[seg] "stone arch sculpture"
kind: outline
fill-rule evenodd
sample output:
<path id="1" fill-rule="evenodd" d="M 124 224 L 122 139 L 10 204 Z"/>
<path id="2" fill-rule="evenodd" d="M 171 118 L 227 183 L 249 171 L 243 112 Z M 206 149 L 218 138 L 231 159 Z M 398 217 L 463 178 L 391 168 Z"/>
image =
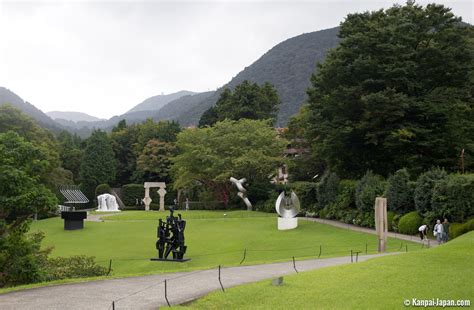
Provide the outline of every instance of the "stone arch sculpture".
<path id="1" fill-rule="evenodd" d="M 167 192 L 165 191 L 166 186 L 165 182 L 145 182 L 144 184 L 145 192 L 145 196 L 143 200 L 143 201 L 145 205 L 145 210 L 148 211 L 150 210 L 150 205 L 152 201 L 151 197 L 150 196 L 150 188 L 158 188 L 160 189 L 156 192 L 159 194 L 160 198 L 160 207 L 159 211 L 165 211 L 165 207 L 164 198 Z"/>

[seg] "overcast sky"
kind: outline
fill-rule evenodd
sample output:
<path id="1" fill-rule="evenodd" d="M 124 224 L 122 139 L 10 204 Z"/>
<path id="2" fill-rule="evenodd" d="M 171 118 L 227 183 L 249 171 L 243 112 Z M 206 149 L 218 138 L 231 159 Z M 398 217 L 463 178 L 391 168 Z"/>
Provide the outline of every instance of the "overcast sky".
<path id="1" fill-rule="evenodd" d="M 240 1 L 172 1 L 8 1 L 0 0 L 0 85 L 8 88 L 43 111 L 80 111 L 99 117 L 106 118 L 123 113 L 150 96 L 182 90 L 201 91 L 214 90 L 228 82 L 235 75 L 281 41 L 300 34 L 338 26 L 348 13 L 385 8 L 405 1 L 356 1 L 352 0 L 336 1 Z M 453 8 L 453 12 L 467 22 L 474 24 L 474 0 L 454 0 L 450 1 L 436 1 Z M 433 1 L 416 1 L 420 4 L 425 4 Z"/>

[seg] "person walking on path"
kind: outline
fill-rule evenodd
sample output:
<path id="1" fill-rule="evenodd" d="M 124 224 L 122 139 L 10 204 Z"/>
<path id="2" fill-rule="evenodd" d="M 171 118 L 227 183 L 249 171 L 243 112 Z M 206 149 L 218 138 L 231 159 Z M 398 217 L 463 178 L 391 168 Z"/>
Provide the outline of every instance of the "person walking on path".
<path id="1" fill-rule="evenodd" d="M 443 228 L 443 242 L 447 242 L 449 238 L 449 230 L 450 224 L 446 218 L 445 218 L 442 224 Z"/>
<path id="2" fill-rule="evenodd" d="M 427 232 L 427 228 L 428 228 L 426 224 L 424 224 L 420 226 L 418 230 L 419 230 L 419 233 L 421 240 L 422 241 L 427 239 L 426 232 Z"/>
<path id="3" fill-rule="evenodd" d="M 435 226 L 434 225 L 433 233 L 436 238 L 437 238 L 438 244 L 441 244 L 443 240 L 443 225 L 442 225 L 440 220 L 437 220 L 437 222 Z"/>

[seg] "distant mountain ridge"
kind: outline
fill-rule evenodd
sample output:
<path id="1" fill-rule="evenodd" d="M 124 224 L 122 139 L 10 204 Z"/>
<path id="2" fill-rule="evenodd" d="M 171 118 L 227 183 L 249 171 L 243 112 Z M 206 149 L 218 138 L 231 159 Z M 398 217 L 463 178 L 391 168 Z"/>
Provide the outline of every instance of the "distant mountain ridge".
<path id="1" fill-rule="evenodd" d="M 165 95 L 159 95 L 148 98 L 125 113 L 126 114 L 134 112 L 143 111 L 156 111 L 160 109 L 165 105 L 170 102 L 180 98 L 184 96 L 196 94 L 195 93 L 187 90 L 183 90 L 178 92 Z"/>
<path id="2" fill-rule="evenodd" d="M 189 97 L 183 97 L 167 104 L 155 114 L 154 120 L 169 119 L 177 120 L 183 126 L 193 126 L 197 125 L 202 114 L 217 102 L 221 92 L 226 88 L 234 88 L 245 80 L 261 84 L 268 80 L 276 89 L 281 100 L 276 126 L 285 126 L 291 116 L 297 113 L 302 104 L 307 100 L 306 91 L 310 84 L 310 77 L 316 70 L 316 62 L 323 62 L 328 51 L 337 46 L 338 42 L 339 27 L 303 34 L 286 40 L 276 45 L 263 55 L 259 59 L 236 75 L 233 79 L 215 92 L 209 92 L 202 95 L 201 100 L 190 101 Z M 163 113 L 164 109 L 168 113 Z"/>
<path id="3" fill-rule="evenodd" d="M 142 122 L 149 118 L 156 120 L 171 120 L 178 121 L 181 126 L 196 126 L 201 116 L 205 111 L 216 103 L 222 91 L 226 88 L 234 88 L 245 80 L 256 83 L 262 84 L 267 81 L 275 87 L 281 101 L 276 126 L 285 126 L 291 116 L 297 113 L 302 104 L 307 101 L 306 91 L 310 84 L 310 77 L 316 70 L 316 62 L 323 62 L 329 50 L 337 46 L 339 27 L 327 29 L 303 34 L 286 40 L 276 45 L 249 66 L 245 68 L 221 88 L 216 91 L 197 93 L 189 91 L 181 91 L 171 94 L 150 97 L 134 107 L 124 114 L 112 117 L 108 120 L 89 120 L 73 118 L 81 114 L 76 112 L 65 119 L 60 117 L 55 121 L 29 103 L 25 102 L 17 95 L 5 88 L 0 87 L 0 104 L 9 102 L 29 115 L 48 128 L 55 130 L 66 129 L 78 133 L 82 136 L 86 136 L 94 128 L 109 130 L 124 118 L 128 124 Z"/>
<path id="4" fill-rule="evenodd" d="M 53 131 L 58 132 L 67 128 L 65 128 L 56 122 L 43 112 L 35 107 L 35 106 L 24 100 L 19 96 L 10 90 L 4 87 L 0 87 L 0 105 L 9 104 L 16 108 L 20 110 L 24 113 L 37 121 L 40 125 Z"/>
<path id="5" fill-rule="evenodd" d="M 82 112 L 78 112 L 58 111 L 49 111 L 51 112 L 46 112 L 46 116 L 47 115 L 54 120 L 60 119 L 75 122 L 87 122 L 102 121 L 106 119 L 101 119 Z"/>

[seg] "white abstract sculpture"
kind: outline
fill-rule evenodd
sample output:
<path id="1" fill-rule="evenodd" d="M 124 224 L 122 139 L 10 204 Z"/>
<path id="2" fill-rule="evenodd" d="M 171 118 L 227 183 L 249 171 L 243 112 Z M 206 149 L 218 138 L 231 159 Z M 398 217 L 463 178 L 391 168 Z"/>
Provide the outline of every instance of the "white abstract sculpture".
<path id="1" fill-rule="evenodd" d="M 287 230 L 296 228 L 298 225 L 298 220 L 296 217 L 300 209 L 300 203 L 298 198 L 296 194 L 292 191 L 290 197 L 286 197 L 283 190 L 278 197 L 276 201 L 275 208 L 279 216 L 278 219 L 278 230 Z"/>
<path id="2" fill-rule="evenodd" d="M 97 196 L 98 205 L 98 209 L 95 211 L 102 212 L 120 212 L 119 207 L 117 203 L 116 197 L 110 194 L 106 193 L 101 195 Z"/>
<path id="3" fill-rule="evenodd" d="M 248 210 L 252 210 L 252 205 L 248 198 L 247 199 L 246 194 L 247 190 L 243 187 L 243 185 L 246 181 L 245 177 L 239 180 L 238 180 L 232 177 L 230 177 L 230 181 L 234 184 L 235 184 L 237 188 L 239 191 L 237 194 L 244 202 L 246 205 Z"/>

